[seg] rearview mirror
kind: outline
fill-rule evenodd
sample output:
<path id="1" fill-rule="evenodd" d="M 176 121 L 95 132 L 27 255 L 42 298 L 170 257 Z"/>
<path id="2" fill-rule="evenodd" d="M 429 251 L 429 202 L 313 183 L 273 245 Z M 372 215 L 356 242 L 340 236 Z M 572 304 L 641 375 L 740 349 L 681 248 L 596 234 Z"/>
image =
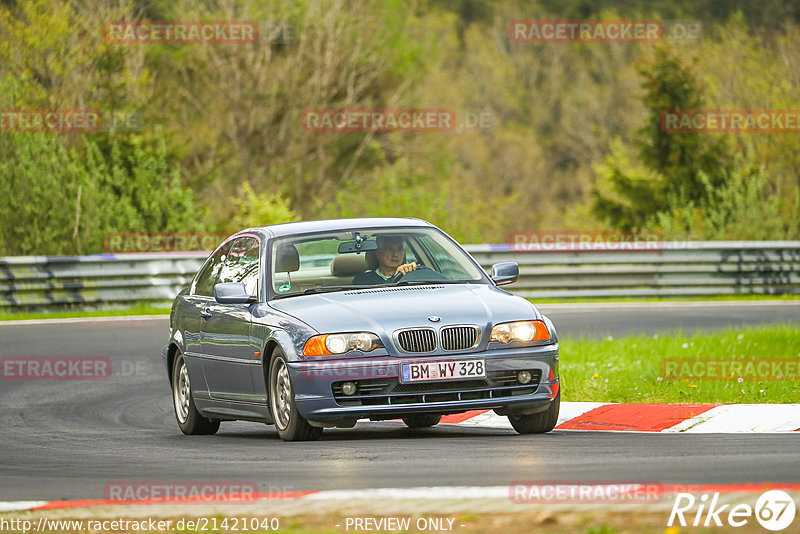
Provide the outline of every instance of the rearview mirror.
<path id="1" fill-rule="evenodd" d="M 492 265 L 491 278 L 498 287 L 500 285 L 509 284 L 517 281 L 519 276 L 519 267 L 517 263 L 513 262 L 503 262 Z"/>
<path id="2" fill-rule="evenodd" d="M 375 240 L 361 240 L 359 241 L 349 241 L 341 243 L 338 247 L 339 254 L 353 253 L 377 250 L 377 244 Z"/>
<path id="3" fill-rule="evenodd" d="M 232 282 L 230 283 L 219 283 L 214 286 L 214 295 L 217 302 L 223 304 L 244 304 L 256 301 L 256 297 L 248 294 L 243 283 Z"/>

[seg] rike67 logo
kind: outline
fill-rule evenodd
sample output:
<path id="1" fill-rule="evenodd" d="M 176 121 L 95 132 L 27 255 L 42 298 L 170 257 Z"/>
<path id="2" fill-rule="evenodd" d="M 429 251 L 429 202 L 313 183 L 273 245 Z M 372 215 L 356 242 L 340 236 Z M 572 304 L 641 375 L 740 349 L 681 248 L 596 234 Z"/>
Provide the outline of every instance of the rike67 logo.
<path id="1" fill-rule="evenodd" d="M 692 493 L 678 493 L 668 521 L 667 526 L 682 526 L 705 527 L 714 526 L 721 527 L 726 524 L 731 527 L 740 527 L 748 524 L 754 518 L 764 528 L 771 531 L 780 531 L 792 524 L 796 513 L 796 506 L 792 497 L 787 493 L 781 490 L 770 490 L 760 495 L 753 508 L 748 504 L 719 504 L 720 493 L 715 493 L 711 496 L 703 493 L 698 499 Z"/>

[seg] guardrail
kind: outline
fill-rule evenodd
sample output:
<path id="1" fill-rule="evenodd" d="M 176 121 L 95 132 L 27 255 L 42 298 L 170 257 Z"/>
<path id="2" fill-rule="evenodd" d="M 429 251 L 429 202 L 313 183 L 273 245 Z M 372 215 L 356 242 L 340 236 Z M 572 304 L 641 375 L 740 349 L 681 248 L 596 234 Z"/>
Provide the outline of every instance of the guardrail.
<path id="1" fill-rule="evenodd" d="M 520 280 L 506 288 L 524 297 L 538 298 L 686 296 L 749 294 L 800 294 L 800 241 L 775 241 L 771 242 L 677 242 L 649 243 L 647 250 L 516 250 L 513 245 L 472 245 L 464 248 L 488 271 L 494 262 L 514 261 L 520 264 Z M 0 257 L 0 306 L 9 309 L 28 309 L 70 306 L 95 307 L 119 306 L 137 301 L 169 301 L 191 280 L 208 253 L 172 253 L 168 254 L 108 254 L 74 257 Z"/>
<path id="2" fill-rule="evenodd" d="M 516 261 L 520 266 L 520 279 L 509 289 L 520 296 L 535 298 L 563 298 L 687 296 L 749 294 L 800 294 L 800 241 L 772 241 L 766 242 L 718 241 L 714 242 L 664 242 L 648 243 L 646 250 L 607 250 L 603 251 L 581 250 L 544 252 L 522 252 L 509 245 L 478 245 L 467 248 L 473 256 L 486 270 L 491 264 L 503 261 Z"/>

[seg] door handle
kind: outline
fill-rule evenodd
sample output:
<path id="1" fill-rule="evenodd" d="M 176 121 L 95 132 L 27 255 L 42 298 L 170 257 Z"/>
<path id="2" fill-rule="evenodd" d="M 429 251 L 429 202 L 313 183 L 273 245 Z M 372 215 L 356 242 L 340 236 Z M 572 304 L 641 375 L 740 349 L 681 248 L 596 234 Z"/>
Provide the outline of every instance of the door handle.
<path id="1" fill-rule="evenodd" d="M 205 306 L 200 313 L 201 318 L 205 320 L 206 319 L 210 318 L 212 314 L 210 308 L 206 307 Z"/>

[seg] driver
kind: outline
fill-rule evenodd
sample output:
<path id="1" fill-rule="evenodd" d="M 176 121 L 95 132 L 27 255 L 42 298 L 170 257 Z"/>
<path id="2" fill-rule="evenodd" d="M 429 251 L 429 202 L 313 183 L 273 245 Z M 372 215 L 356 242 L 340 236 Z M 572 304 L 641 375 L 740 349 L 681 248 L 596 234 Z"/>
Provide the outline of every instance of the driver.
<path id="1" fill-rule="evenodd" d="M 401 273 L 404 275 L 412 271 L 417 269 L 417 262 L 405 263 L 404 240 L 402 236 L 387 236 L 379 235 L 376 239 L 377 248 L 375 251 L 375 255 L 378 265 L 375 269 L 361 273 L 355 276 L 352 283 L 355 285 L 376 285 L 385 284 L 391 278 Z"/>

